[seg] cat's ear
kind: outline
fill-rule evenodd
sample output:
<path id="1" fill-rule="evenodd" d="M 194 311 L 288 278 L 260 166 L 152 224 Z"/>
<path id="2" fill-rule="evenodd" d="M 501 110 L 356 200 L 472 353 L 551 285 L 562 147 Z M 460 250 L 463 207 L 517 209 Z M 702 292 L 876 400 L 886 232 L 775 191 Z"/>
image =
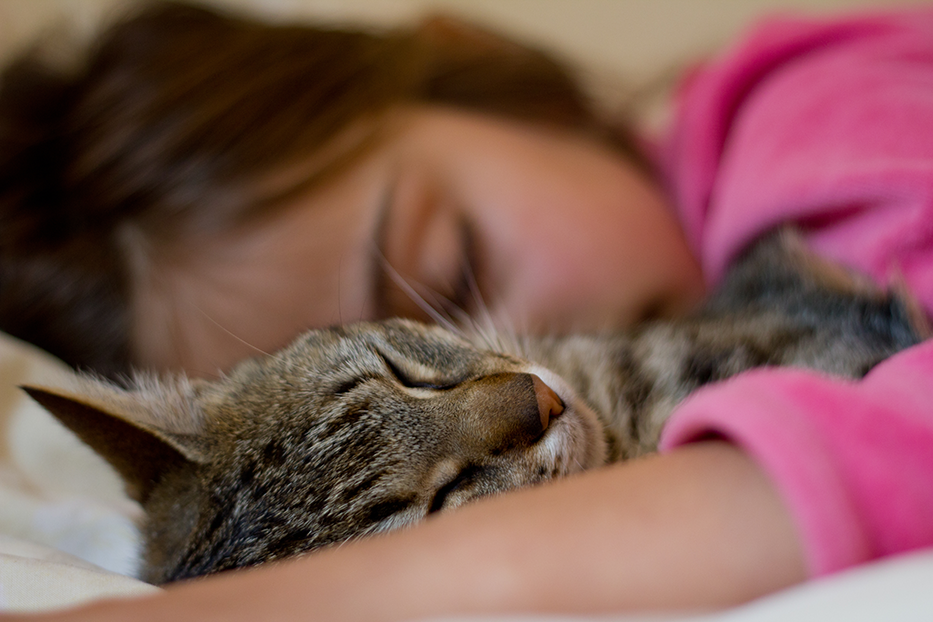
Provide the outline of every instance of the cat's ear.
<path id="1" fill-rule="evenodd" d="M 145 502 L 152 490 L 166 471 L 183 466 L 187 463 L 205 462 L 207 452 L 203 439 L 196 433 L 200 423 L 190 413 L 160 412 L 156 409 L 178 409 L 171 403 L 184 401 L 181 395 L 172 400 L 156 399 L 100 382 L 88 382 L 75 391 L 71 390 L 34 386 L 22 386 L 28 394 L 114 467 L 123 478 L 128 495 L 141 503 Z M 188 403 L 184 408 L 189 410 L 197 407 Z"/>

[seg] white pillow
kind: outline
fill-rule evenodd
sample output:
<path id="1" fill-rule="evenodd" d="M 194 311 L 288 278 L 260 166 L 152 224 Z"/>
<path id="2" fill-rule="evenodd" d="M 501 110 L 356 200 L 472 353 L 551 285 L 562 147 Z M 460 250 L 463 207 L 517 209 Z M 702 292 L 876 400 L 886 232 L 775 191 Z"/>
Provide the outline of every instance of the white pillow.
<path id="1" fill-rule="evenodd" d="M 111 467 L 27 396 L 18 386 L 25 383 L 55 386 L 67 386 L 68 370 L 64 364 L 36 348 L 0 333 L 0 534 L 46 546 L 65 552 L 110 571 L 133 576 L 137 567 L 139 534 L 133 521 L 140 516 L 140 507 L 123 494 L 122 483 Z"/>

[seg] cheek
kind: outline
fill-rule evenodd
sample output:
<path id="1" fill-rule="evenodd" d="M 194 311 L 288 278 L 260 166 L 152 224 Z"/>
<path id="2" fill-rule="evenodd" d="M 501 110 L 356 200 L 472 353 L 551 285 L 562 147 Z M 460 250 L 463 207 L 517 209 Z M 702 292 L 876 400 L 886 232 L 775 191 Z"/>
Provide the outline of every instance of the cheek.
<path id="1" fill-rule="evenodd" d="M 676 220 L 670 214 L 659 191 L 632 174 L 610 176 L 611 183 L 582 176 L 583 183 L 529 186 L 526 193 L 501 194 L 502 202 L 496 210 L 486 210 L 483 228 L 488 236 L 488 258 L 494 310 L 499 317 L 519 327 L 531 329 L 584 329 L 629 325 L 650 312 L 666 314 L 685 310 L 702 295 L 702 278 Z M 496 205 L 492 200 L 483 205 Z"/>
<path id="2" fill-rule="evenodd" d="M 138 277 L 134 299 L 133 353 L 137 364 L 158 369 L 183 369 L 194 376 L 214 376 L 246 357 L 268 353 L 284 346 L 303 330 L 364 318 L 371 315 L 368 292 L 372 248 L 369 227 L 372 217 L 363 209 L 373 204 L 349 193 L 333 196 L 320 192 L 308 205 L 300 204 L 284 210 L 269 222 L 253 226 L 248 232 L 190 244 L 196 250 L 170 266 L 154 266 L 150 278 Z"/>

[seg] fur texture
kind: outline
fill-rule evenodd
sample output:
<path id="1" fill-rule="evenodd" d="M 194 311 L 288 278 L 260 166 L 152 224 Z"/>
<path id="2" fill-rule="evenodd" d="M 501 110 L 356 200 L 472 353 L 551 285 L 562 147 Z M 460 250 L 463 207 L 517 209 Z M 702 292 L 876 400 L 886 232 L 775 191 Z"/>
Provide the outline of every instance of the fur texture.
<path id="1" fill-rule="evenodd" d="M 737 263 L 717 293 L 694 315 L 680 320 L 648 322 L 628 333 L 521 339 L 490 347 L 490 339 L 468 338 L 438 327 L 398 319 L 311 331 L 275 355 L 244 362 L 219 382 L 138 377 L 123 387 L 81 377 L 73 390 L 30 387 L 26 390 L 114 465 L 146 512 L 143 579 L 163 583 L 283 558 L 354 538 L 406 526 L 471 501 L 654 451 L 662 426 L 676 405 L 697 387 L 764 365 L 795 365 L 856 378 L 889 355 L 919 342 L 928 332 L 921 315 L 905 297 L 886 294 L 808 255 L 793 235 L 781 234 L 765 239 Z"/>

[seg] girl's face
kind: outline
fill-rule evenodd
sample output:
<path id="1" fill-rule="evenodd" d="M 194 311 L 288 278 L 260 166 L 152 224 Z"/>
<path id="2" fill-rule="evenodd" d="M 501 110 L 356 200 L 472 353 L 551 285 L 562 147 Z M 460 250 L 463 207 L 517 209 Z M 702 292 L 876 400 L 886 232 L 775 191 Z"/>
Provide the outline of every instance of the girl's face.
<path id="1" fill-rule="evenodd" d="M 486 314 L 499 326 L 518 331 L 569 331 L 628 325 L 648 315 L 680 313 L 700 298 L 703 289 L 700 271 L 660 190 L 615 152 L 585 137 L 464 111 L 429 107 L 406 109 L 391 118 L 398 125 L 386 140 L 350 168 L 267 221 L 241 232 L 197 243 L 140 279 L 134 297 L 136 362 L 161 368 L 183 368 L 196 375 L 213 375 L 242 358 L 283 346 L 302 330 L 338 323 L 397 315 L 427 317 L 416 302 L 397 284 L 403 282 L 434 307 L 462 309 L 481 321 Z"/>

